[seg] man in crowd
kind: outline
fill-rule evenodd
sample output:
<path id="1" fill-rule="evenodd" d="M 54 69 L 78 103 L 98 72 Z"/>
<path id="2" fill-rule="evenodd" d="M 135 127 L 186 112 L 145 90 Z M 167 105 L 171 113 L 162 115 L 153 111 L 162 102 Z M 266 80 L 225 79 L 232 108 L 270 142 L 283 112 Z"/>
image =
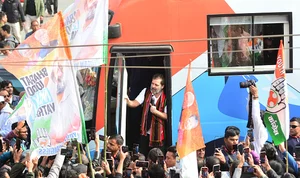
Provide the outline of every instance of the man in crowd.
<path id="1" fill-rule="evenodd" d="M 27 34 L 29 31 L 31 24 L 32 21 L 37 20 L 41 25 L 41 21 L 43 21 L 44 13 L 45 9 L 43 0 L 24 0 L 23 9 L 24 7 L 25 19 L 25 33 Z"/>
<path id="2" fill-rule="evenodd" d="M 0 27 L 1 27 L 7 23 L 7 16 L 5 12 L 1 11 L 0 12 Z"/>
<path id="3" fill-rule="evenodd" d="M 162 74 L 156 74 L 152 77 L 152 81 L 150 89 L 144 88 L 140 93 L 135 99 L 136 100 L 131 100 L 127 97 L 125 98 L 128 106 L 134 108 L 142 104 L 143 104 L 143 109 L 141 123 L 141 131 L 140 152 L 147 156 L 150 149 L 154 147 L 158 147 L 162 148 L 164 144 L 165 121 L 167 121 L 167 115 L 166 96 L 163 90 L 164 88 L 164 78 Z"/>
<path id="4" fill-rule="evenodd" d="M 224 171 L 228 171 L 232 163 L 237 160 L 237 154 L 235 148 L 234 150 L 234 145 L 237 145 L 239 141 L 240 131 L 240 129 L 234 126 L 229 126 L 225 129 L 224 140 L 224 144 L 221 149 L 217 149 L 215 153 L 215 157 L 219 159 L 221 164 L 221 170 Z"/>
<path id="5" fill-rule="evenodd" d="M 2 11 L 6 13 L 7 17 L 7 24 L 10 25 L 12 34 L 15 36 L 19 43 L 20 41 L 21 43 L 21 32 L 20 25 L 21 25 L 24 26 L 25 24 L 25 19 L 23 9 L 21 4 L 19 0 L 5 0 L 2 7 Z M 20 24 L 20 20 L 21 20 L 21 24 Z"/>
<path id="6" fill-rule="evenodd" d="M 11 33 L 11 28 L 10 26 L 6 24 L 7 25 L 3 25 L 0 30 L 1 34 L 4 38 L 4 40 L 10 47 L 11 48 L 16 48 L 18 46 L 19 42 Z"/>
<path id="7" fill-rule="evenodd" d="M 19 96 L 13 94 L 13 86 L 11 81 L 5 80 L 3 81 L 2 81 L 0 85 L 2 86 L 0 87 L 4 89 L 8 92 L 9 96 L 9 101 L 8 103 L 12 106 L 10 107 L 14 107 L 18 104 L 19 100 Z"/>
<path id="8" fill-rule="evenodd" d="M 54 14 L 56 14 L 58 9 L 58 0 L 46 0 L 46 5 L 48 14 L 51 16 L 53 15 L 52 12 L 52 7 L 51 6 L 53 1 L 53 8 Z"/>
<path id="9" fill-rule="evenodd" d="M 290 121 L 290 136 L 288 140 L 288 152 L 292 155 L 294 154 L 295 150 L 295 146 L 300 145 L 300 118 L 298 117 L 293 117 Z"/>
<path id="10" fill-rule="evenodd" d="M 31 27 L 32 31 L 28 32 L 25 36 L 25 40 L 26 39 L 36 31 L 40 28 L 39 22 L 37 20 L 33 20 L 31 23 Z"/>
<path id="11" fill-rule="evenodd" d="M 11 125 L 7 124 L 6 122 L 8 119 L 10 115 L 13 111 L 7 103 L 6 104 L 5 98 L 9 97 L 8 96 L 8 94 L 5 90 L 0 92 L 0 113 L 1 111 L 0 118 L 0 133 L 2 136 L 6 136 L 11 130 Z"/>
<path id="12" fill-rule="evenodd" d="M 167 149 L 166 157 L 165 161 L 167 168 L 174 169 L 176 169 L 176 161 L 177 151 L 175 146 L 172 146 Z"/>
<path id="13" fill-rule="evenodd" d="M 117 168 L 120 160 L 120 149 L 123 144 L 124 144 L 124 140 L 122 136 L 120 135 L 114 135 L 109 137 L 107 147 L 108 151 L 112 153 L 111 154 L 114 160 L 115 166 L 115 168 Z M 124 168 L 128 167 L 130 163 L 130 159 L 131 158 L 127 157 L 126 158 L 124 161 Z M 108 158 L 106 159 L 110 159 L 112 158 Z"/>

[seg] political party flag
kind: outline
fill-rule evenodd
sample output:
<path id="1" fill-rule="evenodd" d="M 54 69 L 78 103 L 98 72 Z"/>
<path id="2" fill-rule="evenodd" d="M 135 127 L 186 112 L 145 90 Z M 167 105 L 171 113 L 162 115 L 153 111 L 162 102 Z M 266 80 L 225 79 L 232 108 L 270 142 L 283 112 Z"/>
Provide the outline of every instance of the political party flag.
<path id="1" fill-rule="evenodd" d="M 287 140 L 289 136 L 289 112 L 287 92 L 287 85 L 286 78 L 284 54 L 282 41 L 281 39 L 277 58 L 276 67 L 274 73 L 274 79 L 271 85 L 269 96 L 267 103 L 267 110 L 264 116 L 264 120 L 268 131 L 273 139 L 275 145 L 278 145 L 283 142 Z"/>
<path id="2" fill-rule="evenodd" d="M 190 77 L 190 64 L 189 66 L 188 75 L 186 83 L 186 86 L 180 121 L 178 132 L 177 151 L 181 161 L 182 174 L 184 178 L 194 177 L 198 177 L 197 161 L 196 150 L 200 149 L 205 147 L 200 121 L 200 117 L 196 100 L 192 84 Z"/>
<path id="3" fill-rule="evenodd" d="M 72 4 L 64 11 L 64 15 L 66 30 L 71 45 L 78 45 L 82 46 L 87 45 L 86 47 L 75 47 L 71 48 L 74 64 L 77 69 L 81 69 L 91 67 L 97 67 L 103 64 L 107 63 L 108 48 L 107 43 L 108 45 L 108 0 L 75 0 L 73 4 Z"/>
<path id="4" fill-rule="evenodd" d="M 50 20 L 37 31 L 29 37 L 4 59 L 1 61 L 1 65 L 8 71 L 18 78 L 27 93 L 21 100 L 15 111 L 8 120 L 7 124 L 26 119 L 31 131 L 31 150 L 40 155 L 52 155 L 57 154 L 64 142 L 72 139 L 76 139 L 80 142 L 85 141 L 86 138 L 84 122 L 82 111 L 78 101 L 77 83 L 72 78 L 73 72 L 70 49 L 62 46 L 69 46 L 61 11 Z"/>

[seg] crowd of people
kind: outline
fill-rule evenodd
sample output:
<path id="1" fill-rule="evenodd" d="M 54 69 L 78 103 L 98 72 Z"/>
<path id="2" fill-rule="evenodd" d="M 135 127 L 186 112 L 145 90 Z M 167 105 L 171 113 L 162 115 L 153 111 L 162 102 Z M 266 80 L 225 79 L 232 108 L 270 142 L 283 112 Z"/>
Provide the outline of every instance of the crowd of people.
<path id="1" fill-rule="evenodd" d="M 32 34 L 39 29 L 40 26 L 43 22 L 45 11 L 45 5 L 49 15 L 51 16 L 57 12 L 58 4 L 58 0 L 46 0 L 45 2 L 42 0 L 24 0 L 22 4 L 19 0 L 5 0 L 2 2 L 1 0 L 0 23 L 0 48 L 4 48 L 11 49 L 16 48 L 22 41 L 27 38 Z M 3 50 L 1 54 L 7 55 L 8 50 Z M 25 34 L 25 38 L 23 39 L 21 33 L 24 29 Z M 52 4 L 55 7 L 52 11 Z"/>
<path id="2" fill-rule="evenodd" d="M 25 93 L 21 91 L 20 96 L 13 95 L 13 84 L 9 81 L 2 81 L 0 95 L 0 132 L 1 136 L 0 143 L 0 177 L 10 177 L 14 178 L 25 177 L 53 177 L 70 178 L 95 177 L 156 178 L 174 178 L 181 177 L 182 166 L 176 149 L 176 145 L 166 148 L 158 144 L 149 144 L 147 149 L 140 147 L 138 143 L 131 147 L 125 146 L 123 137 L 120 135 L 112 135 L 106 138 L 99 139 L 99 134 L 90 140 L 95 143 L 95 149 L 92 159 L 88 157 L 86 146 L 75 141 L 69 141 L 62 147 L 57 155 L 51 156 L 33 157 L 29 150 L 31 142 L 30 137 L 30 129 L 25 121 L 22 121 L 10 124 L 7 121 L 14 108 Z M 283 143 L 277 146 L 268 141 L 268 134 L 263 121 L 263 113 L 260 111 L 258 90 L 253 84 L 249 88 L 252 98 L 252 119 L 253 135 L 249 134 L 245 140 L 240 141 L 240 129 L 234 126 L 229 126 L 225 128 L 223 145 L 212 148 L 202 148 L 197 151 L 198 178 L 209 178 L 266 177 L 272 178 L 285 177 L 299 177 L 300 155 L 300 118 L 295 117 L 290 120 L 290 137 L 287 142 L 288 148 Z M 153 96 L 149 95 L 154 101 L 149 100 L 151 104 L 150 108 L 154 106 L 161 100 L 159 96 L 164 86 L 163 76 L 154 74 L 151 86 L 152 93 L 157 94 L 156 103 Z M 164 118 L 164 112 L 166 105 L 160 105 L 159 113 L 154 107 L 150 112 Z M 126 98 L 127 104 L 132 107 L 143 102 L 141 98 L 133 101 Z M 140 95 L 145 97 L 144 102 L 148 102 L 147 89 Z M 215 149 L 213 155 L 206 155 L 206 149 Z M 100 149 L 100 144 L 101 140 L 106 142 L 106 149 Z"/>

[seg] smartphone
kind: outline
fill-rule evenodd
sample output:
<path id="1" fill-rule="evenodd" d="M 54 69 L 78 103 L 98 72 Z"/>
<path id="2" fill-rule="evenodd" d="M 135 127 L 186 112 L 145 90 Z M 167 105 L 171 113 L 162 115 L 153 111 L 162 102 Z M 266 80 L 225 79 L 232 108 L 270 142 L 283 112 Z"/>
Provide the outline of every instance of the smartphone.
<path id="1" fill-rule="evenodd" d="M 238 149 L 238 145 L 233 145 L 233 150 L 236 152 Z"/>
<path id="2" fill-rule="evenodd" d="M 61 153 L 59 154 L 63 155 L 67 155 L 68 151 L 69 150 L 65 148 L 61 148 Z"/>
<path id="3" fill-rule="evenodd" d="M 139 152 L 139 144 L 135 144 L 134 142 L 133 147 L 133 154 L 138 154 Z"/>
<path id="4" fill-rule="evenodd" d="M 213 172 L 221 171 L 220 170 L 220 164 L 217 164 L 213 165 Z"/>
<path id="5" fill-rule="evenodd" d="M 206 178 L 208 175 L 208 168 L 206 167 L 202 167 L 201 170 L 202 174 L 202 178 Z"/>
<path id="6" fill-rule="evenodd" d="M 247 136 L 250 137 L 250 142 L 253 142 L 254 141 L 253 130 L 251 129 L 250 128 L 247 132 Z"/>
<path id="7" fill-rule="evenodd" d="M 300 146 L 295 146 L 295 152 L 296 160 L 300 160 Z"/>
<path id="8" fill-rule="evenodd" d="M 244 151 L 244 147 L 241 143 L 239 146 L 238 144 L 238 150 L 241 155 L 242 155 Z"/>
<path id="9" fill-rule="evenodd" d="M 122 146 L 122 149 L 123 153 L 129 152 L 128 151 L 128 146 Z"/>
<path id="10" fill-rule="evenodd" d="M 16 141 L 16 149 L 19 150 L 21 149 L 21 140 L 17 138 Z"/>
<path id="11" fill-rule="evenodd" d="M 99 140 L 104 141 L 105 141 L 105 136 L 103 135 L 99 135 Z"/>
<path id="12" fill-rule="evenodd" d="M 220 148 L 215 148 L 215 153 L 219 153 L 217 152 L 220 151 Z"/>
<path id="13" fill-rule="evenodd" d="M 162 166 L 163 169 L 164 167 L 164 156 L 158 156 L 158 164 Z"/>
<path id="14" fill-rule="evenodd" d="M 113 160 L 111 159 L 106 159 L 110 167 L 111 169 L 113 165 Z"/>
<path id="15" fill-rule="evenodd" d="M 267 152 L 263 151 L 260 153 L 260 161 L 261 163 L 265 163 L 265 159 L 266 153 Z"/>
<path id="16" fill-rule="evenodd" d="M 137 161 L 136 163 L 136 167 L 139 167 L 148 168 L 149 164 L 149 162 L 147 161 Z"/>
<path id="17" fill-rule="evenodd" d="M 91 128 L 88 133 L 89 140 L 95 140 L 95 132 L 96 132 L 94 128 Z"/>
<path id="18" fill-rule="evenodd" d="M 243 149 L 244 153 L 248 153 L 249 155 L 250 151 L 250 148 L 245 148 Z"/>
<path id="19" fill-rule="evenodd" d="M 217 171 L 215 172 L 214 173 L 214 178 L 221 178 L 221 171 Z"/>

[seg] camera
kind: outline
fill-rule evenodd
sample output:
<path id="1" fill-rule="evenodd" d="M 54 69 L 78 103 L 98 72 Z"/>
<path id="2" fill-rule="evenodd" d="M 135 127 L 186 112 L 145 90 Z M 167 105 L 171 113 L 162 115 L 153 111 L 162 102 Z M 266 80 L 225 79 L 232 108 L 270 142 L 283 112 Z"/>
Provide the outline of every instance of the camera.
<path id="1" fill-rule="evenodd" d="M 66 158 L 69 159 L 71 158 L 73 154 L 73 150 L 72 149 L 62 148 L 61 151 L 61 155 L 65 155 Z"/>
<path id="2" fill-rule="evenodd" d="M 137 161 L 136 163 L 136 167 L 140 167 L 147 168 L 149 167 L 149 162 L 147 161 Z"/>
<path id="3" fill-rule="evenodd" d="M 240 88 L 247 88 L 253 85 L 255 86 L 255 81 L 253 80 L 248 80 L 244 82 L 240 82 Z"/>

